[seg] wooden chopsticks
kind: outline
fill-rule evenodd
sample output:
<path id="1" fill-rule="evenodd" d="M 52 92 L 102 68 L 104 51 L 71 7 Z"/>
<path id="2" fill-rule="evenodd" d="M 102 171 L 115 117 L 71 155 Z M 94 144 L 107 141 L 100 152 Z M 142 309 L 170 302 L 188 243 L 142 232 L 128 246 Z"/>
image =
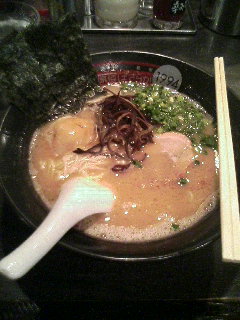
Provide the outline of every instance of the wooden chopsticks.
<path id="1" fill-rule="evenodd" d="M 216 100 L 217 108 L 218 137 L 219 145 L 220 176 L 220 201 L 221 231 L 222 253 L 222 260 L 228 262 L 240 262 L 240 224 L 239 209 L 237 185 L 232 137 L 229 113 L 224 66 L 224 62 L 222 57 L 214 57 L 215 77 Z"/>

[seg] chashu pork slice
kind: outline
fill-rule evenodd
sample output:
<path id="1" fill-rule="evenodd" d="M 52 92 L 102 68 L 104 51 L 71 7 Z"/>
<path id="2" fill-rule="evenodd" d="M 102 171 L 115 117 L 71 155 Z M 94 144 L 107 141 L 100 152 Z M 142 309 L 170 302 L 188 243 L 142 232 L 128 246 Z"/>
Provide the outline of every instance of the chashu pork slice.
<path id="1" fill-rule="evenodd" d="M 154 144 L 150 144 L 145 148 L 145 152 L 152 155 L 158 153 L 156 154 L 162 153 L 166 154 L 179 174 L 186 172 L 187 168 L 192 162 L 194 158 L 195 153 L 191 142 L 189 138 L 184 135 L 180 133 L 174 132 L 167 132 L 162 134 L 156 134 L 154 137 Z"/>

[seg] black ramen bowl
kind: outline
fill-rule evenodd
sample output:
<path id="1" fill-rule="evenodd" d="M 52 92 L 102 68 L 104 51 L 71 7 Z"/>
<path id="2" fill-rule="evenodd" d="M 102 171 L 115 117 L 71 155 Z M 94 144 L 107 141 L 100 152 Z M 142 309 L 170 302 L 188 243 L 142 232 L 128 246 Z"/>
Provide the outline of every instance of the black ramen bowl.
<path id="1" fill-rule="evenodd" d="M 156 54 L 137 52 L 106 52 L 92 55 L 92 61 L 98 72 L 99 81 L 101 85 L 123 81 L 136 81 L 148 83 L 155 82 L 172 87 L 198 101 L 212 116 L 216 119 L 214 78 L 191 65 L 172 58 Z M 40 224 L 47 212 L 42 202 L 34 190 L 28 171 L 28 149 L 32 134 L 36 127 L 30 124 L 26 116 L 13 107 L 9 107 L 3 114 L 1 122 L 0 143 L 0 177 L 2 186 L 9 200 L 22 219 L 28 224 L 35 228 Z M 163 259 L 183 254 L 202 247 L 208 244 L 219 236 L 219 205 L 214 210 L 205 216 L 193 226 L 170 237 L 165 239 L 135 243 L 124 243 L 109 241 L 93 238 L 75 230 L 69 231 L 60 242 L 64 246 L 77 252 L 99 257 L 112 259 L 127 260 Z M 240 129 L 238 121 L 240 114 L 239 101 L 229 90 L 230 115 L 232 120 L 233 140 L 235 147 L 240 139 Z M 239 173 L 239 148 L 235 148 L 236 164 Z"/>

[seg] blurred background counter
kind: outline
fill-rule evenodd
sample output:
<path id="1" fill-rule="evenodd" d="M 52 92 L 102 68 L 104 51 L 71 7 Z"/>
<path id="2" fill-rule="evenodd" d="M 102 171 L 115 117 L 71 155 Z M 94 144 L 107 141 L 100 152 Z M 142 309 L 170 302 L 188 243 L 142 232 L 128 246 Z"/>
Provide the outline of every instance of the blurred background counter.
<path id="1" fill-rule="evenodd" d="M 90 52 L 93 53 L 104 51 L 125 50 L 144 51 L 166 55 L 179 59 L 194 65 L 213 75 L 213 58 L 216 56 L 223 56 L 225 61 L 227 78 L 228 84 L 233 90 L 236 95 L 240 96 L 239 87 L 240 79 L 239 75 L 240 69 L 240 60 L 239 56 L 240 48 L 240 36 L 227 36 L 219 34 L 208 29 L 202 25 L 198 18 L 201 0 L 189 0 L 190 7 L 192 12 L 197 31 L 195 34 L 185 34 L 179 35 L 155 33 L 140 33 L 134 32 L 120 33 L 110 33 L 105 31 L 92 33 L 84 32 L 86 40 L 88 44 Z M 25 0 L 25 2 L 33 5 L 42 12 L 46 5 L 46 1 L 36 0 Z M 240 8 L 236 8 L 240 13 Z"/>

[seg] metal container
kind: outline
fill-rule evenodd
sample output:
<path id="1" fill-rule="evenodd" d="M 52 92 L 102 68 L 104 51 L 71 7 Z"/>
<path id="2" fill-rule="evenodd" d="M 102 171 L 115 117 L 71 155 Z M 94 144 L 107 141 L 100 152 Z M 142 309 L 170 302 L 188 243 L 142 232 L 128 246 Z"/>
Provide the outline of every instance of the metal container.
<path id="1" fill-rule="evenodd" d="M 200 21 L 207 27 L 212 30 L 225 35 L 238 36 L 240 35 L 240 0 L 201 0 L 200 12 L 199 17 Z"/>
<path id="2" fill-rule="evenodd" d="M 153 15 L 153 0 L 140 0 L 139 5 L 140 3 L 139 12 L 140 13 L 146 16 L 150 16 L 149 17 Z"/>
<path id="3" fill-rule="evenodd" d="M 85 2 L 82 0 L 48 0 L 47 2 L 50 14 L 52 20 L 56 21 L 57 20 L 62 16 L 68 13 L 74 13 L 78 19 L 82 26 L 83 22 L 85 13 Z"/>

